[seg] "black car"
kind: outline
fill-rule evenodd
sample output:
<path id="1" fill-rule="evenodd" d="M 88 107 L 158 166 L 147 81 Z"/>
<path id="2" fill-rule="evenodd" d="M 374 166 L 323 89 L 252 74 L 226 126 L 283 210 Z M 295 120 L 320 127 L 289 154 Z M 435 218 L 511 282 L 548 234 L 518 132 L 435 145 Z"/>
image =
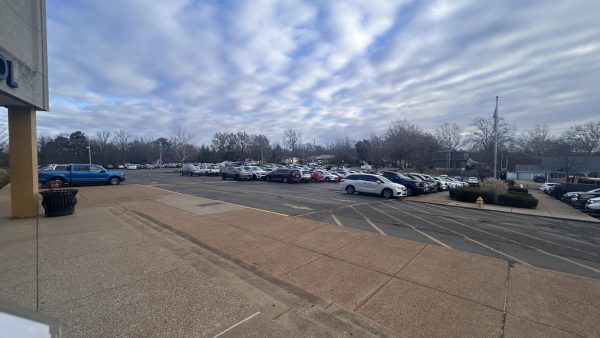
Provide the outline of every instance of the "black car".
<path id="1" fill-rule="evenodd" d="M 576 199 L 572 199 L 572 203 L 575 208 L 584 208 L 588 200 L 592 198 L 599 197 L 600 197 L 600 191 L 590 191 L 582 193 L 578 193 Z"/>
<path id="2" fill-rule="evenodd" d="M 429 192 L 437 192 L 438 190 L 437 186 L 437 182 L 432 180 L 428 180 L 428 179 L 418 174 L 413 173 L 405 174 L 405 176 L 415 180 L 424 182 L 427 187 Z"/>
<path id="3" fill-rule="evenodd" d="M 541 175 L 536 175 L 535 177 L 534 175 L 533 181 L 535 182 L 542 183 L 546 182 L 546 180 L 545 176 Z"/>
<path id="4" fill-rule="evenodd" d="M 407 189 L 407 195 L 409 196 L 413 195 L 417 195 L 425 193 L 428 191 L 425 182 L 419 181 L 408 177 L 400 173 L 390 172 L 385 171 L 380 174 L 392 182 L 397 183 L 404 185 Z"/>

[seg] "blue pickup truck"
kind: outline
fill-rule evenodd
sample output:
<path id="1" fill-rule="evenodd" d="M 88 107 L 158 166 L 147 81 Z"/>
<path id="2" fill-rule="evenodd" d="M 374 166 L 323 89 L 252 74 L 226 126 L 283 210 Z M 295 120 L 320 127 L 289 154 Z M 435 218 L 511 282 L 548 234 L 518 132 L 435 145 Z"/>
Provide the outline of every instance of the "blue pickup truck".
<path id="1" fill-rule="evenodd" d="M 53 166 L 53 169 L 43 169 L 38 171 L 38 180 L 41 186 L 47 186 L 49 181 L 54 180 L 55 182 L 55 187 L 61 187 L 64 185 L 77 185 L 100 184 L 104 184 L 117 185 L 124 181 L 125 177 L 123 171 L 116 171 L 108 170 L 99 165 L 89 164 L 66 164 Z"/>

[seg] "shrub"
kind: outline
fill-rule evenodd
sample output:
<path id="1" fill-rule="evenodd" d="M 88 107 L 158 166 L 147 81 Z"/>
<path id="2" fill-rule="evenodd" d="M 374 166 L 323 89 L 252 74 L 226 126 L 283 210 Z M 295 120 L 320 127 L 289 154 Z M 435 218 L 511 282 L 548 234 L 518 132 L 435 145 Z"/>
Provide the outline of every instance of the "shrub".
<path id="1" fill-rule="evenodd" d="M 528 193 L 528 189 L 526 188 L 515 187 L 513 186 L 508 188 L 508 192 L 513 193 L 511 192 L 515 192 Z"/>
<path id="2" fill-rule="evenodd" d="M 497 179 L 492 178 L 488 178 L 484 180 L 480 183 L 480 185 L 481 191 L 492 194 L 494 197 L 494 201 L 496 200 L 498 195 L 501 194 L 507 193 L 508 189 L 507 185 L 504 181 Z"/>
<path id="3" fill-rule="evenodd" d="M 515 180 L 506 180 L 506 184 L 507 183 L 509 187 L 513 187 L 515 184 Z"/>
<path id="4" fill-rule="evenodd" d="M 537 199 L 525 195 L 508 193 L 509 194 L 502 194 L 498 196 L 498 204 L 500 205 L 513 207 L 524 208 L 529 208 L 534 209 L 537 207 L 538 201 Z"/>
<path id="5" fill-rule="evenodd" d="M 495 202 L 495 198 L 494 194 L 488 191 L 483 191 L 479 188 L 475 187 L 462 187 L 460 188 L 453 188 L 449 190 L 449 194 L 451 198 L 459 201 L 468 202 L 476 202 L 477 198 L 481 196 L 485 203 L 492 204 Z"/>

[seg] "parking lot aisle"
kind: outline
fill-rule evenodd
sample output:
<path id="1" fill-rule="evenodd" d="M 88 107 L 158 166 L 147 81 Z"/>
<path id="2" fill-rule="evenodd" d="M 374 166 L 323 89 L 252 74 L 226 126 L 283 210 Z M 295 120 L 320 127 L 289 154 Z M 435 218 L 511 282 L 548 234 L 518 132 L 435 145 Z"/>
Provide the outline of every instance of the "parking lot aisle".
<path id="1" fill-rule="evenodd" d="M 450 246 L 433 236 L 419 229 L 415 225 L 411 224 L 384 211 L 372 205 L 368 205 L 373 209 L 386 216 L 396 222 L 397 224 L 406 226 L 413 230 L 413 231 L 426 238 L 432 242 L 436 244 L 440 245 L 446 248 L 451 248 Z"/>
<path id="2" fill-rule="evenodd" d="M 387 236 L 387 234 L 383 231 L 374 223 L 366 216 L 361 212 L 358 210 L 353 206 L 350 207 L 350 208 L 361 216 L 363 217 L 364 221 L 372 227 L 378 232 L 383 235 Z"/>
<path id="3" fill-rule="evenodd" d="M 466 233 L 459 228 L 443 224 L 437 220 L 435 222 L 425 218 L 415 215 L 396 206 L 388 204 L 386 207 L 393 209 L 401 213 L 404 218 L 413 219 L 413 223 L 426 223 L 444 230 L 454 235 L 447 238 L 446 240 L 450 242 L 451 238 L 455 248 L 494 257 L 502 257 L 510 261 L 514 261 L 526 264 L 526 262 L 504 251 L 498 249 L 488 242 L 483 238 L 476 236 L 472 233 Z"/>

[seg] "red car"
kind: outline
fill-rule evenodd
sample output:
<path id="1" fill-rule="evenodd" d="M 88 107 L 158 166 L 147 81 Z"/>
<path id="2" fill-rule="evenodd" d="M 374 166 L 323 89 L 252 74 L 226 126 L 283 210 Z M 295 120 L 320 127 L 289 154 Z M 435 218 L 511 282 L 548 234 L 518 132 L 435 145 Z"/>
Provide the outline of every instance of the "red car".
<path id="1" fill-rule="evenodd" d="M 313 182 L 320 182 L 318 183 L 325 181 L 325 177 L 321 174 L 315 171 L 311 173 L 311 178 Z"/>

